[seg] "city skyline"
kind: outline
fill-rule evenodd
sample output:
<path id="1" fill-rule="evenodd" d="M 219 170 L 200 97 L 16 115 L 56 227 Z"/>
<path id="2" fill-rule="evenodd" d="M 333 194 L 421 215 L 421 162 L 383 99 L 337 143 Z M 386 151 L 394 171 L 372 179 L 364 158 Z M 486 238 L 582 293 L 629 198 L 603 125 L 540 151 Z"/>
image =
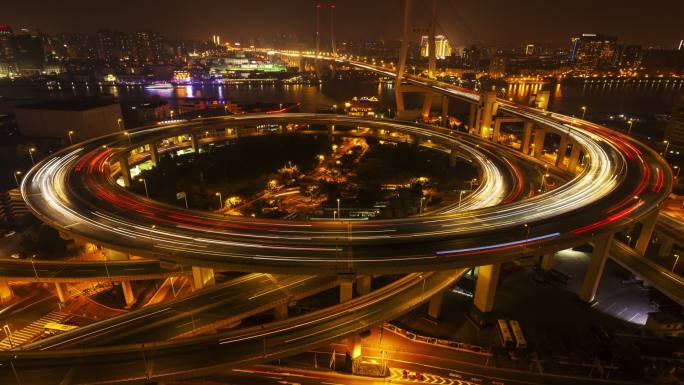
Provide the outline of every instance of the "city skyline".
<path id="1" fill-rule="evenodd" d="M 16 30 L 25 28 L 53 33 L 90 32 L 100 29 L 112 29 L 126 31 L 153 30 L 174 38 L 189 38 L 206 41 L 216 34 L 224 39 L 235 40 L 254 38 L 269 38 L 276 34 L 296 34 L 300 41 L 309 42 L 315 34 L 315 6 L 318 2 L 301 0 L 286 2 L 262 0 L 253 2 L 226 5 L 215 1 L 203 1 L 192 10 L 184 2 L 172 0 L 163 5 L 125 1 L 118 2 L 116 9 L 103 11 L 98 4 L 85 1 L 69 1 L 53 12 L 43 14 L 41 1 L 9 1 L 4 10 L 2 24 L 10 25 Z M 521 2 L 512 7 L 502 0 L 494 0 L 485 4 L 474 2 L 437 1 L 442 21 L 436 28 L 446 35 L 454 46 L 478 44 L 514 45 L 528 43 L 564 45 L 573 37 L 585 33 L 601 33 L 618 36 L 621 42 L 675 49 L 682 38 L 677 18 L 684 8 L 679 1 L 664 0 L 656 7 L 627 6 L 635 2 L 604 1 L 599 6 L 589 1 L 560 1 L 564 4 L 533 1 Z M 335 33 L 338 39 L 397 39 L 401 36 L 402 4 L 388 0 L 375 1 L 372 6 L 357 0 L 336 3 L 335 16 Z M 329 15 L 327 9 L 321 11 L 322 35 L 327 35 Z M 428 0 L 414 2 L 416 8 L 428 8 Z M 416 24 L 428 24 L 427 18 L 415 20 Z M 79 19 L 78 25 L 71 22 L 72 18 Z M 319 2 L 326 8 L 330 2 Z M 638 23 L 628 22 L 639 19 Z"/>

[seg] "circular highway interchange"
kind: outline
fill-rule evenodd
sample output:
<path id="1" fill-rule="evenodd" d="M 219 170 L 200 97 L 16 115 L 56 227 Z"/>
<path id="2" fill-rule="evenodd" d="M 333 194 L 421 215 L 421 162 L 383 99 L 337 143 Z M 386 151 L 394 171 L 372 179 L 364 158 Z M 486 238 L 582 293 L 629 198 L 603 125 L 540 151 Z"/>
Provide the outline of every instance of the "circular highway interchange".
<path id="1" fill-rule="evenodd" d="M 599 126 L 550 113 L 503 103 L 504 108 L 567 135 L 582 148 L 585 158 L 584 166 L 570 172 L 552 168 L 548 171 L 567 182 L 548 192 L 529 194 L 530 178 L 545 164 L 511 148 L 469 134 L 432 126 L 395 121 L 362 119 L 335 115 L 285 114 L 208 118 L 138 129 L 76 144 L 41 161 L 22 181 L 22 193 L 31 210 L 44 221 L 69 236 L 122 252 L 171 263 L 252 273 L 348 276 L 401 273 L 407 275 L 391 284 L 347 302 L 309 314 L 254 327 L 170 341 L 80 349 L 44 349 L 16 352 L 1 357 L 35 380 L 53 372 L 56 379 L 70 371 L 73 383 L 100 383 L 193 375 L 228 366 L 238 366 L 286 356 L 360 331 L 409 311 L 456 282 L 468 268 L 544 254 L 589 242 L 600 235 L 618 232 L 652 214 L 669 193 L 672 177 L 666 162 L 649 148 L 629 138 Z M 167 137 L 192 137 L 183 146 L 198 146 L 202 141 L 237 140 L 248 128 L 272 126 L 308 128 L 311 124 L 331 127 L 331 135 L 371 135 L 388 140 L 398 136 L 473 162 L 480 172 L 480 184 L 459 207 L 454 205 L 433 213 L 392 220 L 351 221 L 347 220 L 296 221 L 227 216 L 183 209 L 147 199 L 119 186 L 122 168 L 144 161 L 151 153 L 131 155 L 131 151 L 152 144 L 160 154 L 177 148 L 155 147 Z M 157 357 L 154 374 L 142 366 L 137 353 L 142 351 Z M 0 378 L 12 378 L 8 365 L 2 365 Z M 350 130 L 337 132 L 333 127 L 346 127 Z"/>

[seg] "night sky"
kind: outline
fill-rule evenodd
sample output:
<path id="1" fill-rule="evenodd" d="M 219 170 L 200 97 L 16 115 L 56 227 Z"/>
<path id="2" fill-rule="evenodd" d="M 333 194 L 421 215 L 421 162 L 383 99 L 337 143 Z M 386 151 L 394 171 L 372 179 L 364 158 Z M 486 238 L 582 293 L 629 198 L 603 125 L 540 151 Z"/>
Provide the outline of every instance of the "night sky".
<path id="1" fill-rule="evenodd" d="M 219 34 L 224 39 L 242 39 L 252 37 L 268 37 L 275 33 L 295 33 L 309 38 L 315 29 L 314 1 L 306 0 L 191 0 L 145 0 L 87 1 L 3 0 L 0 10 L 0 24 L 10 24 L 16 31 L 20 28 L 40 29 L 49 33 L 64 32 L 92 32 L 99 28 L 108 28 L 129 31 L 144 29 L 161 32 L 171 37 L 185 37 L 206 40 L 213 34 Z M 584 32 L 603 33 L 617 35 L 620 42 L 654 45 L 672 49 L 684 35 L 684 25 L 681 18 L 684 13 L 684 0 L 471 0 L 439 0 L 439 28 L 457 45 L 480 43 L 511 45 L 531 42 L 562 45 L 568 42 L 570 37 Z M 403 5 L 403 0 L 336 0 L 336 35 L 340 38 L 395 38 L 400 36 Z M 425 24 L 427 12 L 414 16 L 417 25 Z M 416 8 L 424 8 L 433 0 L 414 0 Z M 322 11 L 323 29 L 328 29 L 328 10 Z"/>

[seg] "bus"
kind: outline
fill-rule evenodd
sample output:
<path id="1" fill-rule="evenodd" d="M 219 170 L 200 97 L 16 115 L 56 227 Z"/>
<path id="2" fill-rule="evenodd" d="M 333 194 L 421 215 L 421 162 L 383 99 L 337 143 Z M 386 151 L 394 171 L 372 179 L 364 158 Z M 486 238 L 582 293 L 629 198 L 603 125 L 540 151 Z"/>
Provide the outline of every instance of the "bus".
<path id="1" fill-rule="evenodd" d="M 527 347 L 527 343 L 519 323 L 517 320 L 509 320 L 510 328 L 511 329 L 516 341 L 516 346 L 515 344 L 516 349 L 526 349 Z"/>
<path id="2" fill-rule="evenodd" d="M 59 335 L 64 333 L 78 328 L 78 326 L 63 324 L 58 323 L 54 322 L 49 322 L 44 325 L 44 333 L 48 336 L 52 336 Z"/>
<path id="3" fill-rule="evenodd" d="M 505 319 L 500 319 L 497 321 L 498 329 L 498 333 L 503 347 L 510 348 L 514 347 L 514 341 L 508 323 Z"/>

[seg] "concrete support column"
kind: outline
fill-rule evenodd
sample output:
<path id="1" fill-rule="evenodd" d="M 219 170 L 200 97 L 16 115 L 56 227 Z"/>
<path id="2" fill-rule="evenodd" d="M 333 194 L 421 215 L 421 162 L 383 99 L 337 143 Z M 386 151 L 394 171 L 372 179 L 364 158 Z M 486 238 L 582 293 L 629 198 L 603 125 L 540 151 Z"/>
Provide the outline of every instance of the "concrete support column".
<path id="1" fill-rule="evenodd" d="M 468 120 L 468 125 L 469 131 L 471 131 L 477 128 L 476 126 L 476 122 L 478 106 L 475 104 L 470 104 Z"/>
<path id="2" fill-rule="evenodd" d="M 530 148 L 531 137 L 534 124 L 532 121 L 525 121 L 524 126 L 523 133 L 523 137 L 522 141 L 521 150 L 525 155 L 529 154 Z"/>
<path id="3" fill-rule="evenodd" d="M 288 318 L 288 304 L 286 303 L 285 303 L 277 305 L 274 309 L 274 317 L 276 321 L 284 320 Z"/>
<path id="4" fill-rule="evenodd" d="M 351 277 L 342 276 L 344 277 L 340 277 L 340 303 L 347 302 L 353 298 L 353 287 L 354 279 Z"/>
<path id="5" fill-rule="evenodd" d="M 433 319 L 437 319 L 441 316 L 441 312 L 443 303 L 444 295 L 444 291 L 440 291 L 431 297 L 428 307 L 428 317 Z"/>
<path id="6" fill-rule="evenodd" d="M 495 143 L 499 143 L 499 139 L 500 133 L 501 122 L 499 119 L 495 119 L 494 122 L 494 127 L 493 132 L 492 139 Z"/>
<path id="7" fill-rule="evenodd" d="M 197 290 L 201 289 L 205 287 L 212 286 L 215 284 L 214 271 L 212 268 L 208 268 L 192 266 L 192 270 L 194 289 Z"/>
<path id="8" fill-rule="evenodd" d="M 555 165 L 556 167 L 560 167 L 562 165 L 566 155 L 567 150 L 568 142 L 569 139 L 567 135 L 561 135 L 560 143 L 558 149 Z"/>
<path id="9" fill-rule="evenodd" d="M 333 125 L 328 125 L 327 128 L 328 135 L 331 141 L 333 139 L 334 135 L 335 126 Z"/>
<path id="10" fill-rule="evenodd" d="M 193 132 L 193 133 L 190 134 L 191 141 L 191 145 L 194 152 L 197 153 L 199 152 L 199 143 L 198 139 L 197 134 Z"/>
<path id="11" fill-rule="evenodd" d="M 579 298 L 586 303 L 590 303 L 594 300 L 606 262 L 611 245 L 613 241 L 613 234 L 602 235 L 594 240 L 594 247 L 587 270 L 585 274 L 583 283 L 580 289 Z"/>
<path id="12" fill-rule="evenodd" d="M 542 256 L 540 266 L 542 270 L 547 271 L 551 270 L 554 253 L 550 253 L 549 254 L 545 254 Z"/>
<path id="13" fill-rule="evenodd" d="M 60 303 L 65 303 L 70 297 L 69 291 L 66 283 L 62 283 L 58 282 L 55 285 L 58 298 Z"/>
<path id="14" fill-rule="evenodd" d="M 356 277 L 356 291 L 358 295 L 363 295 L 368 294 L 371 290 L 371 276 L 369 275 L 365 275 L 361 276 Z"/>
<path id="15" fill-rule="evenodd" d="M 480 312 L 485 313 L 490 312 L 493 308 L 494 300 L 499 277 L 501 266 L 500 262 L 498 264 L 479 266 L 474 299 L 474 305 Z"/>
<path id="16" fill-rule="evenodd" d="M 457 153 L 457 149 L 456 148 L 452 148 L 450 149 L 449 162 L 449 166 L 451 167 L 455 167 L 457 163 L 458 159 Z"/>
<path id="17" fill-rule="evenodd" d="M 482 95 L 483 101 L 481 122 L 480 129 L 480 134 L 482 138 L 489 139 L 490 130 L 492 125 L 492 118 L 495 112 L 496 108 L 496 91 L 487 91 Z"/>
<path id="18" fill-rule="evenodd" d="M 567 170 L 572 173 L 575 173 L 579 160 L 580 152 L 581 154 L 581 149 L 579 145 L 575 142 L 573 142 L 569 160 L 568 162 L 568 166 Z"/>
<path id="19" fill-rule="evenodd" d="M 136 301 L 136 299 L 133 293 L 130 281 L 121 281 L 121 285 L 125 300 L 126 306 L 126 307 L 130 308 Z"/>
<path id="20" fill-rule="evenodd" d="M 126 187 L 130 187 L 132 179 L 131 175 L 127 157 L 124 157 L 119 160 L 119 166 L 121 175 L 123 179 L 124 185 Z"/>
<path id="21" fill-rule="evenodd" d="M 446 95 L 442 95 L 441 111 L 442 121 L 444 127 L 448 127 L 449 125 L 449 99 Z"/>
<path id="22" fill-rule="evenodd" d="M 152 163 L 155 167 L 158 165 L 159 161 L 159 157 L 157 144 L 155 143 L 150 143 L 149 145 L 150 159 Z"/>
<path id="23" fill-rule="evenodd" d="M 422 109 L 422 117 L 424 121 L 427 121 L 432 107 L 433 97 L 433 93 L 431 92 L 424 92 L 424 97 Z"/>
<path id="24" fill-rule="evenodd" d="M 638 236 L 635 247 L 635 251 L 642 256 L 644 256 L 657 222 L 658 212 L 656 211 L 641 221 L 641 229 Z"/>
<path id="25" fill-rule="evenodd" d="M 11 287 L 10 286 L 8 281 L 4 279 L 0 279 L 0 302 L 4 303 L 5 302 L 13 298 L 13 292 Z"/>
<path id="26" fill-rule="evenodd" d="M 663 257 L 669 257 L 672 252 L 672 251 L 674 244 L 674 240 L 668 237 L 661 236 L 659 237 L 660 241 L 660 244 L 658 252 L 658 256 Z"/>
<path id="27" fill-rule="evenodd" d="M 546 134 L 546 130 L 540 128 L 536 129 L 535 128 L 534 139 L 534 157 L 538 159 L 541 159 L 542 157 L 544 145 L 544 141 Z"/>

